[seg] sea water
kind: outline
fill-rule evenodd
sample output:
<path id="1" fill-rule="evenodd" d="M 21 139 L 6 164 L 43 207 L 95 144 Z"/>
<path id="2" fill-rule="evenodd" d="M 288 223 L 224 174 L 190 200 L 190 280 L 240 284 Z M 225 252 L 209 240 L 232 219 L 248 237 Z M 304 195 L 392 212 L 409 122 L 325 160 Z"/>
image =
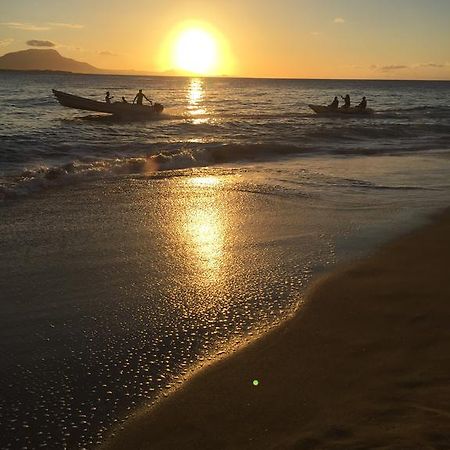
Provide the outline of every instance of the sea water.
<path id="1" fill-rule="evenodd" d="M 0 195 L 3 199 L 26 194 L 49 184 L 64 183 L 64 178 L 80 178 L 97 173 L 139 170 L 139 164 L 150 163 L 158 170 L 208 166 L 227 162 L 238 163 L 322 154 L 347 156 L 406 153 L 447 148 L 450 129 L 450 82 L 311 80 L 197 79 L 186 78 L 103 76 L 37 73 L 1 72 L 0 80 Z M 166 108 L 159 120 L 143 122 L 120 122 L 87 112 L 73 110 L 60 106 L 51 93 L 52 88 L 93 99 L 102 100 L 107 89 L 119 100 L 124 95 L 130 102 L 141 87 L 149 98 L 164 104 Z M 308 104 L 327 104 L 336 96 L 350 93 L 355 103 L 364 95 L 377 114 L 372 117 L 318 117 L 308 108 Z"/>
<path id="2" fill-rule="evenodd" d="M 447 205 L 450 198 L 450 82 L 309 80 L 196 79 L 1 72 L 0 77 L 0 295 L 1 354 L 0 439 L 1 448 L 93 448 L 126 417 L 182 383 L 189 371 L 226 353 L 274 325 L 301 306 L 304 292 L 313 277 L 331 268 L 337 262 L 363 255 L 389 238 L 424 221 L 425 215 Z M 105 91 L 132 100 L 138 88 L 167 107 L 159 120 L 128 122 L 61 107 L 51 95 L 51 88 L 101 100 Z M 310 103 L 324 104 L 348 92 L 355 101 L 365 94 L 376 114 L 368 117 L 318 117 L 306 106 Z"/>

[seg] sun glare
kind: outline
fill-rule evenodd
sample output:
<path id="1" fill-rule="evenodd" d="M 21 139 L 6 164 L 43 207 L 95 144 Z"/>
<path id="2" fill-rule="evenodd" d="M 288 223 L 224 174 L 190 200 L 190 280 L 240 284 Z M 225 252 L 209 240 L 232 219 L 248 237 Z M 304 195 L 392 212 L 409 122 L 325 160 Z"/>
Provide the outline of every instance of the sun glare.
<path id="1" fill-rule="evenodd" d="M 208 32 L 200 28 L 191 28 L 182 31 L 177 38 L 174 50 L 174 63 L 176 68 L 197 74 L 204 75 L 210 74 L 216 70 L 218 62 L 218 46 L 214 37 Z"/>
<path id="2" fill-rule="evenodd" d="M 184 75 L 207 76 L 212 76 L 231 75 L 234 69 L 234 59 L 227 40 L 223 34 L 210 24 L 202 21 L 190 20 L 189 21 L 181 22 L 170 31 L 162 42 L 160 49 L 158 60 L 159 70 Z"/>

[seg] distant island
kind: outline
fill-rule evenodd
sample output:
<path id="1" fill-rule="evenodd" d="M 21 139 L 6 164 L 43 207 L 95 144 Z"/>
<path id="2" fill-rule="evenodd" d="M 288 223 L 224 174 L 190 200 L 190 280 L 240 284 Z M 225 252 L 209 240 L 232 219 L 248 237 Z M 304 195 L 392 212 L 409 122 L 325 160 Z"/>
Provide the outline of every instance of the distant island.
<path id="1" fill-rule="evenodd" d="M 101 69 L 86 63 L 62 56 L 59 52 L 53 49 L 28 49 L 15 52 L 7 53 L 0 57 L 0 70 L 38 71 L 65 72 L 85 74 L 102 74 L 125 75 L 167 76 L 195 76 L 195 74 L 174 70 L 170 70 L 163 72 L 153 72 L 129 70 L 113 70 Z"/>
<path id="2" fill-rule="evenodd" d="M 7 70 L 32 70 L 55 71 L 72 72 L 90 74 L 102 74 L 107 73 L 107 71 L 97 68 L 87 63 L 64 57 L 57 51 L 53 49 L 29 49 L 20 51 L 8 53 L 0 58 L 0 69 Z"/>

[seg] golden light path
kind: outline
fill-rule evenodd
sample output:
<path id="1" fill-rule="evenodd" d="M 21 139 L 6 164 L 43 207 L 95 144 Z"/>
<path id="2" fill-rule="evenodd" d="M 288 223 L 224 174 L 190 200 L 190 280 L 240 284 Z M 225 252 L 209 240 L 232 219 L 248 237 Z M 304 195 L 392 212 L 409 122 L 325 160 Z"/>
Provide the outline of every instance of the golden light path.
<path id="1" fill-rule="evenodd" d="M 188 183 L 196 189 L 205 192 L 199 192 L 195 200 L 186 211 L 185 226 L 186 239 L 190 242 L 194 261 L 200 270 L 204 284 L 216 283 L 219 281 L 223 260 L 223 250 L 225 238 L 223 206 L 218 198 L 218 186 L 220 182 L 219 178 L 211 176 L 189 178 Z"/>
<path id="2" fill-rule="evenodd" d="M 203 84 L 203 80 L 201 79 L 193 78 L 190 82 L 188 94 L 189 98 L 189 101 L 190 105 L 195 106 L 200 102 L 204 95 Z"/>
<path id="3" fill-rule="evenodd" d="M 205 109 L 201 107 L 201 102 L 204 96 L 204 89 L 203 85 L 204 81 L 198 78 L 192 78 L 189 83 L 187 95 L 188 99 L 188 110 L 191 115 L 201 115 L 206 113 Z"/>
<path id="4" fill-rule="evenodd" d="M 205 94 L 204 89 L 204 80 L 200 78 L 192 78 L 189 83 L 187 91 L 188 108 L 188 112 L 191 117 L 192 115 L 192 122 L 195 124 L 207 123 L 211 118 L 208 116 L 206 108 L 201 104 Z"/>

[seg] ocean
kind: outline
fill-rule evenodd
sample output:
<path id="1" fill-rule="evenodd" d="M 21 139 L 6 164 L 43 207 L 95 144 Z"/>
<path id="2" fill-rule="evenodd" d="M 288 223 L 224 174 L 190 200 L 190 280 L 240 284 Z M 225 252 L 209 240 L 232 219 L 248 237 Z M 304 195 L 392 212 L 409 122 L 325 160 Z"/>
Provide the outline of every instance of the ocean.
<path id="1" fill-rule="evenodd" d="M 450 130 L 450 82 L 378 81 L 280 80 L 155 78 L 2 72 L 0 76 L 1 145 L 0 154 L 0 197 L 7 198 L 23 195 L 51 184 L 64 183 L 63 178 L 80 178 L 100 173 L 133 172 L 150 162 L 158 170 L 208 166 L 227 162 L 234 163 L 279 159 L 307 155 L 369 155 L 438 150 L 447 147 Z M 140 87 L 152 99 L 165 104 L 166 110 L 160 120 L 148 122 L 122 123 L 96 115 L 63 108 L 56 102 L 51 93 L 52 88 L 103 101 L 105 91 L 109 90 L 118 99 L 124 95 L 130 101 Z M 364 95 L 378 114 L 372 118 L 317 118 L 308 107 L 308 103 L 327 104 L 337 95 L 351 93 L 354 103 Z"/>
<path id="2" fill-rule="evenodd" d="M 449 205 L 450 191 L 450 82 L 334 80 L 295 80 L 105 76 L 41 73 L 0 72 L 0 309 L 1 343 L 0 448 L 93 448 L 127 417 L 179 386 L 192 371 L 239 347 L 301 308 L 304 292 L 314 278 L 340 264 L 363 256 L 390 239 L 424 223 L 429 215 Z M 101 100 L 108 89 L 114 97 L 132 99 L 139 88 L 151 99 L 166 105 L 163 115 L 156 120 L 129 122 L 61 107 L 52 96 L 51 88 Z M 364 95 L 377 114 L 366 117 L 317 117 L 307 104 L 328 104 L 335 96 L 349 93 L 355 103 Z"/>

